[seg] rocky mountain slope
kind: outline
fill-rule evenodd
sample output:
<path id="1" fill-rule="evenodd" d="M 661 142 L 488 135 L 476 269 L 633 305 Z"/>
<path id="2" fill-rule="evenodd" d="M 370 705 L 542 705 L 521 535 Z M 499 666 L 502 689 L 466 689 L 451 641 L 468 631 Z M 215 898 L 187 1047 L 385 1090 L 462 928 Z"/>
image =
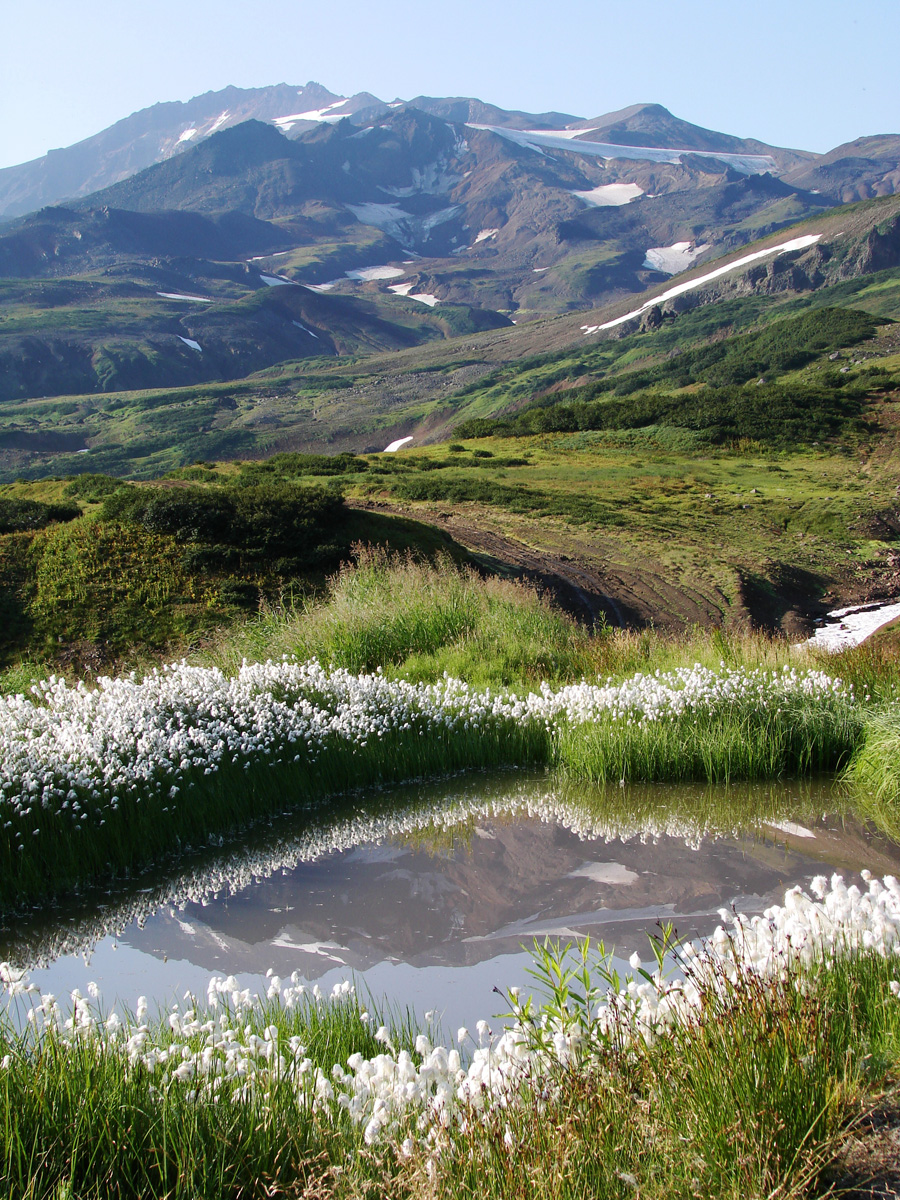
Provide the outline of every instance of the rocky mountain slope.
<path id="1" fill-rule="evenodd" d="M 158 296 L 145 284 L 85 279 L 9 280 L 0 284 L 0 301 L 17 319 L 0 325 L 0 379 L 9 396 L 0 406 L 0 479 L 93 471 L 149 477 L 198 459 L 255 457 L 289 449 L 320 452 L 379 450 L 398 439 L 413 438 L 413 444 L 449 438 L 461 421 L 518 411 L 521 406 L 584 383 L 586 375 L 605 378 L 658 363 L 793 312 L 824 307 L 851 308 L 884 319 L 900 319 L 900 195 L 831 210 L 615 303 L 587 312 L 543 316 L 516 324 L 487 310 L 436 305 L 379 292 L 382 280 L 360 283 L 357 296 L 286 285 L 234 291 L 229 300 Z M 877 354 L 897 354 L 900 345 L 891 325 Z M 268 354 L 279 360 L 274 367 L 246 373 Z M 165 378 L 160 386 L 141 388 L 138 379 Z M 22 396 L 23 362 L 32 399 Z M 479 332 L 477 320 L 501 322 Z M 67 370 L 77 386 L 62 390 Z M 118 334 L 102 326 L 114 318 Z"/>
<path id="2" fill-rule="evenodd" d="M 347 99 L 311 85 L 206 94 L 184 105 L 157 105 L 62 153 L 72 201 L 11 219 L 0 230 L 0 402 L 232 381 L 282 363 L 396 352 L 440 339 L 540 321 L 548 315 L 613 310 L 617 324 L 671 277 L 685 278 L 758 240 L 824 214 L 845 194 L 891 193 L 900 173 L 900 137 L 865 138 L 820 157 L 693 126 L 655 104 L 640 104 L 587 121 L 567 114 L 510 112 L 467 98 L 425 98 L 387 104 L 365 93 Z M 871 233 L 871 244 L 827 265 L 825 242 L 812 248 L 800 264 L 784 254 L 746 275 L 750 289 L 807 288 L 896 265 L 895 233 Z M 0 175 L 0 199 L 6 186 L 27 204 L 29 170 L 48 183 L 50 157 Z M 572 337 L 605 323 L 587 315 L 553 335 Z M 87 195 L 80 194 L 110 178 L 119 180 Z"/>

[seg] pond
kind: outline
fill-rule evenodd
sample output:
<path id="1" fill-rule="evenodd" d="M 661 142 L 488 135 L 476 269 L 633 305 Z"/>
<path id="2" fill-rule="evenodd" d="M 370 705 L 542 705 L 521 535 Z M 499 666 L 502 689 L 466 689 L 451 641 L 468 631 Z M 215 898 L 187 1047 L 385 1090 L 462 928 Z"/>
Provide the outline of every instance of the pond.
<path id="1" fill-rule="evenodd" d="M 530 948 L 537 939 L 601 938 L 624 961 L 633 951 L 650 958 L 648 939 L 660 922 L 672 922 L 683 939 L 712 931 L 724 906 L 755 913 L 782 899 L 785 888 L 837 870 L 853 878 L 865 867 L 877 874 L 900 873 L 900 848 L 857 818 L 834 784 L 827 780 L 727 787 L 654 785 L 601 788 L 567 785 L 545 775 L 494 773 L 401 787 L 346 800 L 340 805 L 282 819 L 234 847 L 219 848 L 156 877 L 146 876 L 128 888 L 23 920 L 0 932 L 0 958 L 28 968 L 40 989 L 62 995 L 96 981 L 105 1003 L 133 1006 L 139 994 L 164 1007 L 183 1000 L 186 990 L 203 997 L 210 974 L 237 974 L 253 990 L 264 989 L 267 969 L 285 978 L 295 971 L 324 990 L 352 975 L 361 993 L 398 1010 L 434 1011 L 447 1030 L 507 1011 L 495 988 L 529 987 Z"/>

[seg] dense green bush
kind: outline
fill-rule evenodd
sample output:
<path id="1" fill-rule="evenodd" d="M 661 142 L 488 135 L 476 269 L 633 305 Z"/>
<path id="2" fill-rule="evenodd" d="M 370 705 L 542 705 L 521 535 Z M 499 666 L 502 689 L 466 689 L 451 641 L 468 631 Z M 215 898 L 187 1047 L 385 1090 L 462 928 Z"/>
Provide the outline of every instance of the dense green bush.
<path id="1" fill-rule="evenodd" d="M 278 481 L 234 487 L 167 487 L 139 488 L 127 484 L 105 499 L 100 516 L 107 521 L 123 521 L 140 525 L 149 532 L 172 536 L 186 547 L 192 567 L 262 561 L 268 569 L 281 573 L 330 565 L 346 546 L 342 538 L 346 512 L 341 494 L 320 486 L 297 486 Z"/>
<path id="2" fill-rule="evenodd" d="M 65 496 L 72 498 L 79 498 L 91 502 L 99 502 L 122 486 L 121 480 L 107 474 L 97 473 L 83 473 L 71 478 L 64 491 Z"/>
<path id="3" fill-rule="evenodd" d="M 70 521 L 82 515 L 78 504 L 49 504 L 23 498 L 0 498 L 0 534 L 31 531 L 41 529 L 53 523 L 60 523 Z"/>
<path id="4" fill-rule="evenodd" d="M 814 384 L 778 384 L 778 375 L 804 366 L 823 353 L 852 345 L 872 335 L 881 320 L 861 311 L 825 308 L 775 322 L 759 331 L 680 353 L 650 368 L 593 380 L 567 391 L 563 403 L 555 393 L 507 417 L 473 419 L 456 427 L 461 437 L 516 436 L 550 432 L 637 428 L 653 424 L 708 432 L 711 441 L 722 442 L 745 438 L 785 445 L 820 440 L 846 429 L 860 416 L 864 397 L 893 383 L 887 373 L 877 367 L 852 376 L 833 370 L 822 372 Z M 698 384 L 705 386 L 684 395 L 671 393 Z M 759 379 L 759 386 L 745 386 Z"/>
<path id="5" fill-rule="evenodd" d="M 275 478 L 290 478 L 308 475 L 341 475 L 366 472 L 369 468 L 369 462 L 353 454 L 347 452 L 334 455 L 291 453 L 282 453 L 263 460 L 242 463 L 236 483 L 241 486 L 251 486 Z"/>

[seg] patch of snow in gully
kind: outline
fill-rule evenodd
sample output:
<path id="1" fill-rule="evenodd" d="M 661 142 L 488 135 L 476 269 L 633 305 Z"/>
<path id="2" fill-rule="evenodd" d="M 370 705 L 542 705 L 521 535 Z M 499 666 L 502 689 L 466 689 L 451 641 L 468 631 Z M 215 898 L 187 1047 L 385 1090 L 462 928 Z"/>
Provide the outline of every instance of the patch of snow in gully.
<path id="1" fill-rule="evenodd" d="M 798 645 L 835 652 L 858 645 L 880 628 L 900 618 L 900 602 L 895 601 L 883 604 L 851 607 L 833 610 L 827 614 L 826 623 L 819 627 L 807 641 Z"/>
<path id="2" fill-rule="evenodd" d="M 598 862 L 594 861 L 582 865 L 569 873 L 569 878 L 583 877 L 598 883 L 608 885 L 628 886 L 637 881 L 639 877 L 638 873 L 617 862 Z"/>
<path id="3" fill-rule="evenodd" d="M 615 183 L 598 186 L 590 190 L 582 191 L 574 190 L 569 193 L 591 207 L 622 206 L 636 199 L 643 194 L 643 190 L 636 183 Z"/>
<path id="4" fill-rule="evenodd" d="M 318 335 L 301 323 L 297 321 L 293 321 L 292 324 L 302 331 L 306 333 L 317 340 L 319 340 Z"/>
<path id="5" fill-rule="evenodd" d="M 646 309 L 692 290 L 743 266 L 770 255 L 777 255 L 795 250 L 807 248 L 820 240 L 822 234 L 811 234 L 744 256 L 694 279 L 672 287 L 666 291 L 647 300 L 641 307 L 613 320 L 601 324 L 581 326 L 585 336 L 620 325 L 641 315 Z"/>
<path id="6" fill-rule="evenodd" d="M 271 258 L 283 256 L 291 254 L 294 251 L 290 249 L 278 252 L 273 252 L 269 254 L 251 257 L 246 261 L 251 262 L 264 261 Z"/>
<path id="7" fill-rule="evenodd" d="M 398 439 L 392 442 L 384 449 L 383 453 L 393 453 L 414 440 L 412 435 Z"/>
<path id="8" fill-rule="evenodd" d="M 709 244 L 695 245 L 687 241 L 675 243 L 666 247 L 653 247 L 648 249 L 642 266 L 649 269 L 672 275 L 687 269 L 692 265 L 694 260 L 709 249 Z"/>
<path id="9" fill-rule="evenodd" d="M 544 148 L 577 152 L 587 156 L 608 159 L 643 160 L 661 163 L 679 163 L 683 154 L 720 161 L 745 174 L 759 174 L 775 170 L 776 164 L 770 156 L 707 152 L 694 150 L 623 145 L 579 140 L 598 130 L 525 131 L 468 122 L 468 127 L 492 132 L 519 145 L 542 153 Z"/>
<path id="10" fill-rule="evenodd" d="M 345 114 L 339 114 L 332 111 L 344 107 L 347 99 L 342 99 L 323 108 L 285 116 L 273 119 L 272 123 L 286 134 L 297 122 L 306 121 L 320 123 L 324 122 L 331 123 L 340 121 Z"/>
<path id="11" fill-rule="evenodd" d="M 411 282 L 400 284 L 390 285 L 388 289 L 391 292 L 404 297 L 408 296 L 415 285 Z"/>
<path id="12" fill-rule="evenodd" d="M 500 232 L 498 228 L 487 228 L 480 231 L 474 240 L 473 245 L 476 245 L 488 239 L 495 238 Z"/>
<path id="13" fill-rule="evenodd" d="M 172 300 L 208 303 L 212 302 L 212 298 L 199 296 L 175 293 L 157 292 L 160 297 Z"/>
<path id="14" fill-rule="evenodd" d="M 436 305 L 441 302 L 435 295 L 427 293 L 414 293 L 409 296 L 410 299 L 416 300 L 431 307 Z"/>
<path id="15" fill-rule="evenodd" d="M 194 340 L 181 335 L 177 335 L 188 347 L 198 352 L 202 353 L 202 348 L 198 342 Z"/>
<path id="16" fill-rule="evenodd" d="M 265 274 L 261 274 L 260 278 L 268 287 L 283 286 L 298 286 L 295 281 L 287 278 Z"/>
<path id="17" fill-rule="evenodd" d="M 793 836 L 808 839 L 815 839 L 815 833 L 805 827 L 790 821 L 783 821 L 779 822 L 767 822 L 768 827 Z"/>

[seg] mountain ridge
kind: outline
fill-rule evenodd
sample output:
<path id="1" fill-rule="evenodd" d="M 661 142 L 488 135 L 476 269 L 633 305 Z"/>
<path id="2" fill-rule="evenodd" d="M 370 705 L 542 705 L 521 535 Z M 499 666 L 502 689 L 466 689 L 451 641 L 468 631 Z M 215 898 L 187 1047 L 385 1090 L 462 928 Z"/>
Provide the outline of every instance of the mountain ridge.
<path id="1" fill-rule="evenodd" d="M 396 108 L 406 105 L 453 122 L 495 125 L 519 131 L 596 131 L 615 144 L 707 151 L 769 153 L 773 151 L 783 169 L 816 161 L 819 157 L 808 152 L 769 146 L 758 139 L 741 139 L 682 121 L 658 103 L 641 103 L 589 119 L 559 112 L 532 113 L 504 109 L 472 97 L 417 97 L 410 101 L 384 102 L 366 92 L 349 97 L 339 96 L 313 80 L 300 87 L 284 84 L 248 89 L 233 87 L 207 92 L 186 101 L 167 101 L 142 109 L 81 141 L 28 162 L 0 169 L 0 221 L 61 201 L 71 201 L 114 184 L 148 166 L 171 157 L 216 132 L 249 119 L 266 120 L 287 133 L 303 133 L 319 122 L 334 122 L 345 117 L 364 127 L 371 127 Z"/>

